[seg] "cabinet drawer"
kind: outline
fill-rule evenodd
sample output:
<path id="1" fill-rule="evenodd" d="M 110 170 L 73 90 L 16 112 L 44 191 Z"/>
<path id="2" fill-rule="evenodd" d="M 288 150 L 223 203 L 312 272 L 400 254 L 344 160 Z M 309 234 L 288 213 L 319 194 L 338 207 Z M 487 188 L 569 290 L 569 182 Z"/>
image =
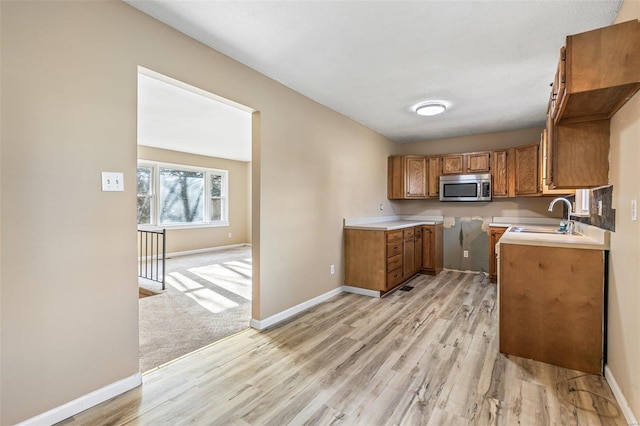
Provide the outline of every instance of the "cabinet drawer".
<path id="1" fill-rule="evenodd" d="M 390 272 L 401 267 L 402 265 L 402 256 L 401 254 L 397 254 L 397 255 L 387 258 L 387 272 Z"/>
<path id="2" fill-rule="evenodd" d="M 403 232 L 402 230 L 399 230 L 395 231 L 387 232 L 387 243 L 398 242 L 402 240 L 403 236 Z"/>
<path id="3" fill-rule="evenodd" d="M 387 258 L 397 255 L 402 253 L 402 241 L 400 241 L 396 243 L 391 243 L 387 244 Z"/>
<path id="4" fill-rule="evenodd" d="M 405 240 L 413 241 L 415 233 L 414 232 L 414 228 L 408 228 L 403 231 L 403 235 Z"/>
<path id="5" fill-rule="evenodd" d="M 387 289 L 390 289 L 402 282 L 403 278 L 403 272 L 401 268 L 400 268 L 388 273 L 387 276 Z"/>

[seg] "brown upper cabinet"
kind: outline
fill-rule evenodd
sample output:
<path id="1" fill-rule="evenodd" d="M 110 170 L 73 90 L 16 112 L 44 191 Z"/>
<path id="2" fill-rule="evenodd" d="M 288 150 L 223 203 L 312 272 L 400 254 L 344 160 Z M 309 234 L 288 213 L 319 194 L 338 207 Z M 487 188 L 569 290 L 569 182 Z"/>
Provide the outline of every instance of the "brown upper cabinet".
<path id="1" fill-rule="evenodd" d="M 490 151 L 478 152 L 459 154 L 450 154 L 442 156 L 442 175 L 455 174 L 478 173 L 485 173 L 490 171 Z"/>
<path id="2" fill-rule="evenodd" d="M 408 155 L 406 156 L 397 156 L 389 157 L 388 162 L 388 199 L 423 199 L 427 198 L 427 179 L 426 156 L 419 156 Z"/>
<path id="3" fill-rule="evenodd" d="M 453 174 L 460 174 L 464 173 L 464 154 L 450 154 L 448 155 L 444 155 L 441 157 L 442 165 L 442 175 Z"/>
<path id="4" fill-rule="evenodd" d="M 556 86 L 552 92 L 556 92 L 556 107 L 552 107 L 552 116 L 557 124 L 573 122 L 609 119 L 640 89 L 640 21 L 634 20 L 566 37 L 566 47 L 561 51 Z"/>
<path id="5" fill-rule="evenodd" d="M 609 160 L 608 160 L 610 143 L 609 139 L 610 119 L 555 125 L 551 123 L 548 128 L 548 150 L 546 182 L 551 189 L 568 189 L 587 188 L 608 185 Z"/>
<path id="6" fill-rule="evenodd" d="M 485 173 L 490 171 L 490 152 L 478 152 L 465 154 L 466 160 L 466 173 Z"/>
<path id="7" fill-rule="evenodd" d="M 539 143 L 513 148 L 515 165 L 514 174 L 515 181 L 514 184 L 514 192 L 516 197 L 525 196 L 536 196 L 541 194 L 541 183 L 539 171 L 540 170 L 539 159 Z"/>
<path id="8" fill-rule="evenodd" d="M 514 148 L 499 150 L 492 152 L 492 175 L 493 183 L 492 187 L 493 197 L 497 198 L 512 197 L 535 196 L 541 195 L 540 154 L 539 142 Z"/>
<path id="9" fill-rule="evenodd" d="M 609 137 L 610 119 L 640 88 L 640 21 L 634 20 L 567 37 L 566 46 L 561 50 L 558 68 L 552 87 L 547 113 L 546 157 L 545 186 L 551 189 L 571 189 L 595 187 L 608 184 L 609 160 Z"/>
<path id="10" fill-rule="evenodd" d="M 574 189 L 550 189 L 548 183 L 547 171 L 548 169 L 548 159 L 549 155 L 548 150 L 548 129 L 544 129 L 541 134 L 540 149 L 540 169 L 541 185 L 542 195 L 567 195 L 576 193 Z"/>
<path id="11" fill-rule="evenodd" d="M 491 169 L 492 179 L 492 195 L 494 198 L 509 197 L 509 178 L 508 155 L 508 149 L 493 151 L 491 157 L 492 165 Z"/>
<path id="12" fill-rule="evenodd" d="M 518 147 L 487 152 L 452 154 L 437 156 L 401 156 L 389 157 L 388 182 L 388 199 L 426 199 L 439 197 L 439 176 L 444 174 L 445 163 L 451 166 L 457 161 L 464 165 L 463 171 L 480 173 L 490 171 L 492 176 L 492 197 L 497 198 L 568 194 L 576 191 L 565 189 L 551 190 L 546 183 L 547 165 L 544 158 L 550 147 L 544 131 L 539 142 Z M 572 173 L 589 173 L 589 170 L 577 165 Z M 561 154 L 566 144 L 561 144 L 558 148 Z M 449 167 L 449 175 L 456 169 Z M 589 168 L 591 163 L 585 163 Z M 474 168 L 468 168 L 471 163 Z M 560 177 L 565 178 L 561 172 Z"/>
<path id="13" fill-rule="evenodd" d="M 429 198 L 439 198 L 439 177 L 442 172 L 442 162 L 441 157 L 437 156 L 427 157 L 428 181 L 427 183 L 428 187 L 428 194 L 427 194 Z"/>

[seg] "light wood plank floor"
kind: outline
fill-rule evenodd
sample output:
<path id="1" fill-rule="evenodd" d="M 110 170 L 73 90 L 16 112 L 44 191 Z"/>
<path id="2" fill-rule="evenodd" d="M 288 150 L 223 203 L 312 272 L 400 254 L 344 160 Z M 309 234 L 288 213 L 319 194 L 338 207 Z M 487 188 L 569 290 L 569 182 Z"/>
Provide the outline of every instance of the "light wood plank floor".
<path id="1" fill-rule="evenodd" d="M 418 276 L 409 283 L 415 288 L 409 292 L 397 291 L 385 298 L 377 299 L 351 294 L 342 294 L 278 326 L 263 332 L 245 331 L 143 376 L 142 386 L 65 421 L 64 425 L 180 425 L 185 424 L 208 425 L 399 425 L 601 425 L 626 424 L 604 378 L 497 353 L 496 286 L 485 280 L 483 275 L 445 271 L 436 277 Z"/>

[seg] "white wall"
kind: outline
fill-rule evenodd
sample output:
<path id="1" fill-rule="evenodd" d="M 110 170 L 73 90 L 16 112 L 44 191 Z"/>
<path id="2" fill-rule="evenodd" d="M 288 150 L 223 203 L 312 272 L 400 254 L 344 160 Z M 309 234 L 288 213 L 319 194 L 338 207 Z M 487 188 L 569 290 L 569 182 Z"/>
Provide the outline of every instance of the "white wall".
<path id="1" fill-rule="evenodd" d="M 613 207 L 616 211 L 615 231 L 611 236 L 611 247 L 609 261 L 608 344 L 608 365 L 636 418 L 640 420 L 640 246 L 640 221 L 631 221 L 630 204 L 632 199 L 640 200 L 640 94 L 637 93 L 614 117 L 611 122 L 610 181 L 613 186 Z M 616 23 L 624 22 L 632 19 L 640 19 L 640 2 L 627 0 L 623 4 L 616 19 Z"/>

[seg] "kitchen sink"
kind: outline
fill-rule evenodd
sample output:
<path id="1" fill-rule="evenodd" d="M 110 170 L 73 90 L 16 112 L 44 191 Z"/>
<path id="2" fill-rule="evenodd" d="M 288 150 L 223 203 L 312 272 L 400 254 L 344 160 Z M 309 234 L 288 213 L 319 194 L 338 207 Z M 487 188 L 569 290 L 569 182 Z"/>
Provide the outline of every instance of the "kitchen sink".
<path id="1" fill-rule="evenodd" d="M 512 227 L 510 232 L 523 233 L 539 233 L 543 234 L 576 235 L 582 235 L 574 231 L 570 234 L 564 231 L 562 231 L 556 227 Z"/>

